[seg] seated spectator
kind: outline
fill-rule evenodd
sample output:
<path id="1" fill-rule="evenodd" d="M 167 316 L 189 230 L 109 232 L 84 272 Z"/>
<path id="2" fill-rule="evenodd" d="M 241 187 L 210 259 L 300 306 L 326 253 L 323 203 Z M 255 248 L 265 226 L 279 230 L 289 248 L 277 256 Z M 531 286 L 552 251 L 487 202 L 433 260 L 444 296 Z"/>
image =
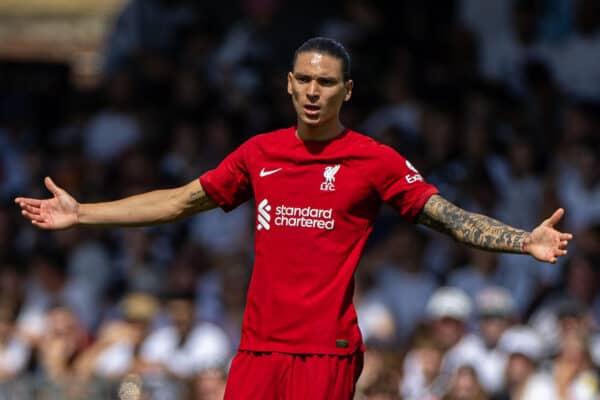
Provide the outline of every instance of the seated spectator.
<path id="1" fill-rule="evenodd" d="M 414 343 L 409 350 L 404 360 L 403 371 L 403 377 L 400 386 L 400 393 L 403 399 L 409 400 L 432 399 L 439 398 L 444 392 L 446 388 L 446 379 L 441 374 L 441 368 L 444 351 L 427 330 L 417 332 L 415 336 Z"/>
<path id="2" fill-rule="evenodd" d="M 479 346 L 474 345 L 472 338 L 468 334 L 468 323 L 471 317 L 473 307 L 472 302 L 465 292 L 457 288 L 446 286 L 438 289 L 428 301 L 426 311 L 428 320 L 430 324 L 433 338 L 444 352 L 442 371 L 447 379 L 457 367 L 479 355 Z"/>
<path id="3" fill-rule="evenodd" d="M 367 347 L 365 354 L 365 362 L 363 370 L 357 384 L 357 393 L 363 394 L 369 398 L 375 398 L 377 394 L 398 396 L 401 382 L 402 368 L 403 359 L 401 353 L 388 348 L 372 345 Z"/>
<path id="4" fill-rule="evenodd" d="M 435 291 L 437 284 L 432 274 L 426 271 L 422 261 L 422 257 L 427 238 L 422 232 L 418 231 L 407 225 L 399 225 L 390 233 L 385 241 L 383 249 L 385 256 L 375 267 L 374 272 L 375 285 L 369 292 L 365 293 L 365 297 L 380 300 L 393 315 L 395 322 L 395 331 L 400 342 L 405 342 L 412 334 L 419 321 L 424 317 L 426 312 L 425 307 L 427 301 Z"/>
<path id="5" fill-rule="evenodd" d="M 487 400 L 489 398 L 479 382 L 477 374 L 474 367 L 465 365 L 458 368 L 455 372 L 451 380 L 448 391 L 442 398 L 442 400 Z"/>
<path id="6" fill-rule="evenodd" d="M 500 82 L 508 87 L 512 93 L 519 96 L 524 94 L 524 66 L 529 62 L 535 60 L 545 60 L 549 58 L 550 49 L 539 42 L 536 28 L 539 17 L 539 7 L 535 1 L 512 1 L 513 8 L 510 20 L 510 29 L 494 37 L 483 37 L 482 44 L 481 69 L 484 76 L 489 79 Z"/>
<path id="7" fill-rule="evenodd" d="M 0 304 L 1 304 L 12 312 L 18 312 L 22 306 L 26 294 L 25 291 L 25 271 L 23 271 L 23 267 L 15 260 L 10 260 L 6 259 L 4 262 L 0 262 Z M 2 228 L 0 226 L 0 236 L 2 236 L 1 232 Z"/>
<path id="8" fill-rule="evenodd" d="M 552 371 L 556 387 L 560 397 L 565 399 L 574 400 L 587 400 L 598 399 L 600 392 L 598 375 L 592 362 L 588 345 L 588 337 L 575 331 L 570 331 L 562 336 L 559 355 L 553 360 L 552 367 Z"/>
<path id="9" fill-rule="evenodd" d="M 451 272 L 448 276 L 447 283 L 451 286 L 464 290 L 474 302 L 478 293 L 488 286 L 497 285 L 498 278 L 497 275 L 497 254 L 473 248 L 469 248 L 465 251 L 468 258 L 467 264 Z"/>
<path id="10" fill-rule="evenodd" d="M 477 336 L 481 344 L 481 352 L 480 357 L 473 366 L 477 372 L 482 386 L 489 395 L 499 392 L 504 384 L 504 373 L 506 362 L 506 355 L 499 347 L 499 341 L 504 333 L 517 319 L 516 305 L 510 292 L 500 287 L 491 286 L 484 289 L 477 294 L 476 301 L 479 329 Z"/>
<path id="11" fill-rule="evenodd" d="M 124 320 L 108 321 L 100 327 L 100 331 L 96 340 L 81 356 L 77 361 L 78 372 L 83 378 L 88 378 L 94 375 L 104 378 L 113 379 L 123 378 L 129 372 L 143 371 L 146 366 L 140 355 L 141 345 L 150 332 L 150 326 L 158 310 L 158 301 L 152 296 L 147 294 L 134 292 L 127 295 L 121 303 Z"/>
<path id="12" fill-rule="evenodd" d="M 493 398 L 498 400 L 509 399 L 521 399 L 526 400 L 533 399 L 556 400 L 560 398 L 550 374 L 538 368 L 544 356 L 541 338 L 530 328 L 526 326 L 515 326 L 504 333 L 500 340 L 499 347 L 509 356 L 505 371 L 506 377 L 505 392 Z"/>
<path id="13" fill-rule="evenodd" d="M 573 2 L 575 9 L 575 29 L 555 51 L 552 58 L 552 66 L 557 79 L 568 95 L 577 98 L 600 99 L 600 72 L 597 67 L 600 53 L 600 4 L 595 0 L 579 0 Z"/>
<path id="14" fill-rule="evenodd" d="M 396 331 L 395 322 L 393 315 L 390 310 L 378 295 L 374 293 L 365 296 L 361 293 L 357 292 L 355 299 L 356 308 L 361 332 L 363 339 L 367 346 L 371 343 L 386 343 L 388 344 L 395 343 L 398 335 Z"/>
<path id="15" fill-rule="evenodd" d="M 86 156 L 91 160 L 102 163 L 109 163 L 121 156 L 128 150 L 134 147 L 143 138 L 139 119 L 133 108 L 135 92 L 133 76 L 126 72 L 121 72 L 115 76 L 111 78 L 106 87 L 108 100 L 108 106 L 90 119 L 82 131 L 82 140 Z"/>
<path id="16" fill-rule="evenodd" d="M 142 229 L 128 230 L 120 231 L 119 243 L 120 247 L 116 263 L 130 290 L 138 292 L 159 293 L 164 283 L 167 273 L 156 254 L 158 246 L 159 231 L 147 228 Z"/>
<path id="17" fill-rule="evenodd" d="M 216 325 L 209 323 L 195 323 L 194 295 L 190 293 L 176 293 L 169 296 L 166 302 L 166 307 L 169 320 L 169 324 L 152 332 L 141 345 L 140 357 L 145 363 L 155 366 L 157 370 L 167 373 L 181 379 L 188 379 L 205 369 L 225 367 L 232 353 L 229 340 L 223 331 Z"/>
<path id="18" fill-rule="evenodd" d="M 402 133 L 396 140 L 404 144 L 415 146 L 421 121 L 422 108 L 415 97 L 414 89 L 411 85 L 410 77 L 404 76 L 394 68 L 385 75 L 385 93 L 387 102 L 382 106 L 373 111 L 366 119 L 362 127 L 363 131 L 379 140 L 383 140 L 382 135 L 388 128 L 393 128 Z"/>
<path id="19" fill-rule="evenodd" d="M 575 252 L 567 262 L 560 280 L 561 284 L 543 298 L 530 319 L 530 324 L 538 331 L 550 352 L 557 352 L 562 335 L 566 330 L 582 330 L 589 334 L 593 328 L 600 320 L 600 294 L 596 283 L 598 278 L 597 266 L 594 260 L 587 255 Z"/>
<path id="20" fill-rule="evenodd" d="M 179 38 L 181 29 L 191 25 L 195 19 L 195 14 L 191 6 L 192 2 L 164 0 L 132 0 L 127 3 L 119 16 L 115 28 L 107 42 L 105 58 L 105 72 L 111 74 L 127 65 L 133 57 L 144 51 L 154 51 L 160 54 L 166 59 L 170 57 Z"/>
<path id="21" fill-rule="evenodd" d="M 12 129 L 12 124 L 5 124 L 2 115 L 0 115 L 0 170 L 2 173 L 0 176 L 0 199 L 4 200 L 24 189 L 28 182 L 29 174 L 26 161 L 26 155 L 24 150 L 18 141 L 18 139 L 21 134 L 17 129 Z"/>
<path id="22" fill-rule="evenodd" d="M 76 315 L 77 319 L 83 322 L 86 329 L 90 329 L 96 319 L 96 314 L 98 307 L 97 293 L 80 280 L 76 281 L 68 274 L 66 258 L 63 252 L 48 248 L 36 249 L 30 260 L 29 265 L 31 273 L 26 286 L 24 303 L 18 318 L 18 327 L 21 334 L 35 341 L 45 332 L 46 313 L 54 304 L 62 304 Z"/>
<path id="23" fill-rule="evenodd" d="M 78 378 L 75 361 L 82 353 L 89 342 L 89 337 L 82 324 L 73 311 L 63 305 L 56 305 L 47 310 L 43 333 L 35 345 L 32 363 L 32 370 L 39 381 L 35 382 L 38 386 L 37 390 L 43 389 L 41 393 L 50 397 L 67 399 L 82 398 L 87 398 L 89 387 L 85 386 Z"/>
<path id="24" fill-rule="evenodd" d="M 15 322 L 16 314 L 12 304 L 8 303 L 0 303 L 0 383 L 16 378 L 19 374 L 23 372 L 30 357 L 30 347 L 15 334 Z"/>
<path id="25" fill-rule="evenodd" d="M 472 341 L 467 334 L 467 323 L 471 315 L 472 303 L 467 294 L 459 289 L 451 287 L 441 287 L 434 292 L 426 306 L 426 313 L 428 333 L 425 337 L 424 347 L 420 349 L 418 340 L 414 350 L 409 350 L 405 360 L 401 394 L 408 399 L 422 399 L 428 396 L 441 396 L 446 391 L 448 383 L 455 369 L 464 363 L 465 358 L 470 360 L 475 356 L 470 353 L 479 354 L 478 347 L 472 345 Z"/>
<path id="26" fill-rule="evenodd" d="M 574 232 L 578 232 L 585 229 L 593 221 L 600 219 L 600 144 L 595 143 L 593 140 L 589 140 L 574 146 L 573 151 L 573 155 L 575 158 L 573 168 L 566 168 L 559 173 L 557 185 L 557 194 L 562 204 L 571 212 L 566 216 L 565 223 L 567 228 Z"/>

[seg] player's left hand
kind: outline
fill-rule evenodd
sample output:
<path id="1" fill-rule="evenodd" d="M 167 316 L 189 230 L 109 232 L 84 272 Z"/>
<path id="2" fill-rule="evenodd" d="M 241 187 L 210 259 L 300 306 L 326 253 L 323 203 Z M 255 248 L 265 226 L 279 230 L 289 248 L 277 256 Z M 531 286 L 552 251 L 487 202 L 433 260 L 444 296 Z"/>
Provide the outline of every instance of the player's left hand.
<path id="1" fill-rule="evenodd" d="M 564 214 L 564 209 L 560 208 L 555 211 L 551 217 L 543 221 L 539 226 L 534 229 L 525 241 L 524 251 L 540 261 L 554 263 L 557 261 L 558 257 L 566 255 L 568 243 L 574 236 L 569 233 L 563 233 L 553 228 L 560 220 Z"/>

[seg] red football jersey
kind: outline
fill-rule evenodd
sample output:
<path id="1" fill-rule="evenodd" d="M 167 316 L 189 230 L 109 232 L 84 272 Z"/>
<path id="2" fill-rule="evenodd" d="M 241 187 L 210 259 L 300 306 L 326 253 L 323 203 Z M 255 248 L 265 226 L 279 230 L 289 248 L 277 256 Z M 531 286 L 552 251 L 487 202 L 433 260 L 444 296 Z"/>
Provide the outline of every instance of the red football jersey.
<path id="1" fill-rule="evenodd" d="M 429 197 L 438 192 L 435 187 L 425 182 L 416 169 L 393 149 L 357 132 L 346 130 L 336 138 L 326 141 L 303 141 L 297 137 L 294 127 L 255 136 L 248 140 L 223 160 L 218 167 L 200 176 L 200 181 L 207 194 L 226 212 L 254 196 L 256 207 L 255 260 L 247 298 L 240 346 L 241 350 L 323 354 L 350 354 L 363 347 L 353 302 L 354 272 L 382 202 L 387 202 L 407 220 L 413 221 Z"/>

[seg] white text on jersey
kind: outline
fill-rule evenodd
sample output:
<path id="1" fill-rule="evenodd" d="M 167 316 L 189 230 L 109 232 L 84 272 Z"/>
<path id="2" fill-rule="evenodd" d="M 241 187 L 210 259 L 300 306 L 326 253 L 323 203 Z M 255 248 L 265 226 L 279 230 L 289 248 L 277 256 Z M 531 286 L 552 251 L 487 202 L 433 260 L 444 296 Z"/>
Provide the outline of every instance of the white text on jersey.
<path id="1" fill-rule="evenodd" d="M 335 222 L 332 209 L 322 209 L 310 207 L 292 207 L 284 205 L 277 205 L 275 209 L 274 225 L 284 227 L 292 227 L 309 228 L 327 230 L 333 230 L 335 226 Z M 257 216 L 257 230 L 270 230 L 271 214 L 272 208 L 267 199 L 263 199 L 258 205 Z"/>

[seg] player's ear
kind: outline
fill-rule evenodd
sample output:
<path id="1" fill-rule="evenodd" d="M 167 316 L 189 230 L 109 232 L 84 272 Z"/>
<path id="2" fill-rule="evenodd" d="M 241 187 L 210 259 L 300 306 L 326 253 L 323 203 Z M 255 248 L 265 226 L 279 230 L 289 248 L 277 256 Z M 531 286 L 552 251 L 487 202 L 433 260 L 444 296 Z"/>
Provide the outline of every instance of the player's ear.
<path id="1" fill-rule="evenodd" d="M 292 95 L 292 84 L 293 76 L 292 72 L 288 72 L 287 79 L 287 88 L 288 94 Z"/>
<path id="2" fill-rule="evenodd" d="M 353 80 L 349 79 L 351 80 L 346 81 L 344 84 L 346 92 L 344 99 L 344 101 L 346 101 L 350 100 L 351 97 L 354 84 Z"/>

